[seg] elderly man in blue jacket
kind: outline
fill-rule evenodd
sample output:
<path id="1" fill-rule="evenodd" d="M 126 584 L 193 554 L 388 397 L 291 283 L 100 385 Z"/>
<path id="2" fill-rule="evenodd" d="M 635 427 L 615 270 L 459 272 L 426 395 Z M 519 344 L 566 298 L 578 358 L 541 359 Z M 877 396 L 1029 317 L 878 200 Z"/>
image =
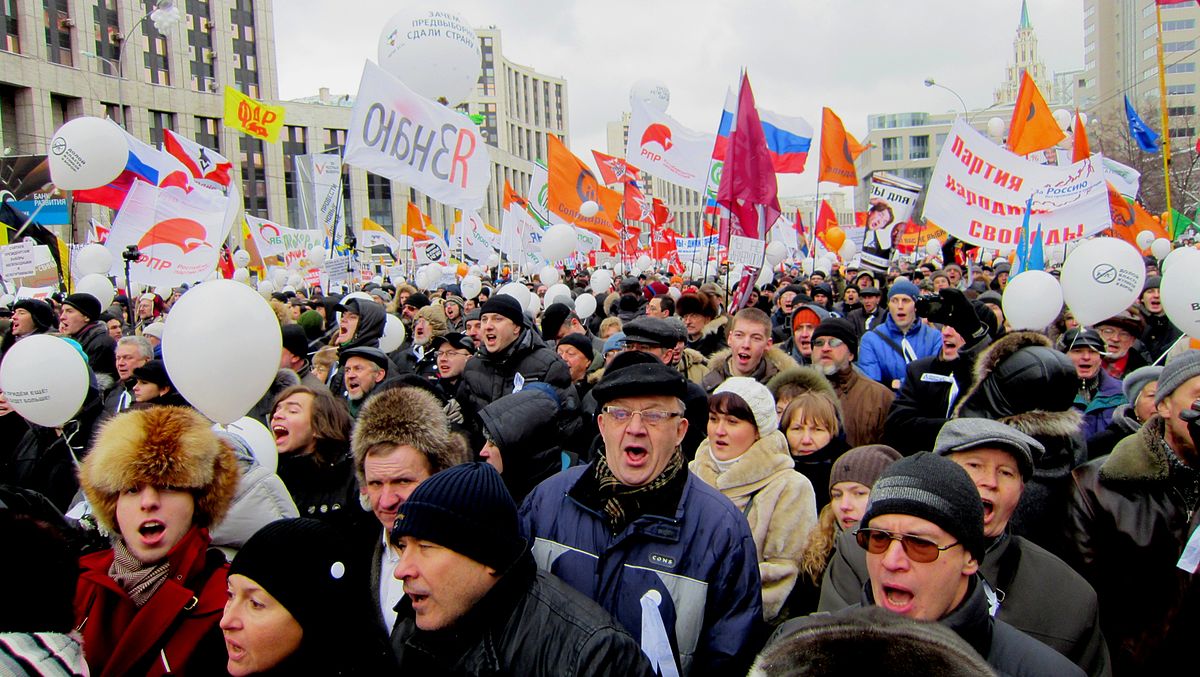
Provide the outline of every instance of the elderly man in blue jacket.
<path id="1" fill-rule="evenodd" d="M 763 615 L 756 551 L 746 519 L 724 496 L 690 474 L 679 449 L 688 426 L 684 413 L 685 381 L 679 371 L 657 362 L 622 365 L 619 359 L 592 391 L 598 406 L 598 423 L 605 448 L 591 464 L 566 470 L 540 484 L 526 499 L 519 514 L 539 568 L 553 573 L 608 610 L 638 641 L 653 666 L 663 676 L 745 674 L 754 649 L 752 641 Z"/>
<path id="2" fill-rule="evenodd" d="M 915 284 L 900 278 L 888 288 L 888 316 L 884 323 L 864 333 L 861 339 L 857 363 L 860 370 L 867 376 L 896 391 L 903 385 L 908 364 L 918 359 L 937 355 L 941 349 L 943 340 L 940 331 L 923 323 L 917 315 L 915 299 L 921 294 Z"/>

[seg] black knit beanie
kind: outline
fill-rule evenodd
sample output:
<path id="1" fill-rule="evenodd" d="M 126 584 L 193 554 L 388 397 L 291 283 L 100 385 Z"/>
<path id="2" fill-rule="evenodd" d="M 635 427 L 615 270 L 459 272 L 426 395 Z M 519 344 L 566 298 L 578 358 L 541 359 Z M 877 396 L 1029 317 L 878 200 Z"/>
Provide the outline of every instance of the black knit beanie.
<path id="1" fill-rule="evenodd" d="M 365 570 L 360 570 L 360 558 L 353 556 L 350 547 L 337 529 L 317 520 L 305 518 L 294 518 L 275 521 L 263 527 L 250 538 L 234 557 L 228 575 L 239 574 L 252 580 L 283 605 L 302 627 L 306 635 L 325 632 L 334 633 L 339 625 L 346 622 L 344 611 L 349 600 L 360 594 L 361 586 L 367 583 Z"/>
<path id="2" fill-rule="evenodd" d="M 499 473 L 487 463 L 475 462 L 459 465 L 435 474 L 420 484 L 401 507 L 391 533 L 392 544 L 406 536 L 435 543 L 503 573 L 509 569 L 526 550 L 527 542 L 521 537 L 516 506 Z"/>
<path id="3" fill-rule="evenodd" d="M 83 292 L 78 292 L 68 295 L 64 300 L 62 304 L 72 306 L 91 321 L 95 321 L 99 316 L 102 311 L 99 300 L 91 294 Z"/>
<path id="4" fill-rule="evenodd" d="M 984 512 L 979 492 L 967 472 L 952 460 L 926 452 L 920 452 L 891 464 L 879 477 L 872 489 L 866 511 L 860 523 L 866 528 L 874 517 L 891 514 L 908 515 L 928 520 L 955 537 L 978 561 L 982 561 L 987 547 L 983 529 Z"/>
<path id="5" fill-rule="evenodd" d="M 489 299 L 481 308 L 481 315 L 491 313 L 498 314 L 509 319 L 518 326 L 525 327 L 525 318 L 523 310 L 519 301 L 515 298 L 506 294 L 500 294 Z"/>
<path id="6" fill-rule="evenodd" d="M 58 322 L 53 309 L 47 302 L 39 299 L 28 298 L 19 300 L 14 303 L 13 309 L 24 309 L 30 314 L 38 333 L 40 333 L 58 328 Z"/>

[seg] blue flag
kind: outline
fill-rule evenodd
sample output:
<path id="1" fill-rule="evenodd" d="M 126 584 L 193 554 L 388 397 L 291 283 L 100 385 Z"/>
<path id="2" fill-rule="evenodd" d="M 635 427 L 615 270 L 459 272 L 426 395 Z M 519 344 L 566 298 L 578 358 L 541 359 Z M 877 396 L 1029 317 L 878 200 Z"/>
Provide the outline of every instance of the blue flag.
<path id="1" fill-rule="evenodd" d="M 1038 270 L 1045 270 L 1042 227 L 1040 223 L 1037 228 L 1028 261 L 1025 267 L 1025 271 Z"/>
<path id="2" fill-rule="evenodd" d="M 1020 238 L 1016 248 L 1016 254 L 1014 264 L 1010 272 L 1010 280 L 1022 272 L 1029 269 L 1028 264 L 1030 233 L 1029 229 L 1032 206 L 1032 195 L 1027 201 L 1021 231 Z"/>
<path id="3" fill-rule="evenodd" d="M 1125 108 L 1131 135 L 1137 143 L 1140 149 L 1145 152 L 1159 152 L 1158 140 L 1159 135 L 1149 128 L 1146 124 L 1138 115 L 1134 109 L 1127 95 L 1124 98 Z"/>

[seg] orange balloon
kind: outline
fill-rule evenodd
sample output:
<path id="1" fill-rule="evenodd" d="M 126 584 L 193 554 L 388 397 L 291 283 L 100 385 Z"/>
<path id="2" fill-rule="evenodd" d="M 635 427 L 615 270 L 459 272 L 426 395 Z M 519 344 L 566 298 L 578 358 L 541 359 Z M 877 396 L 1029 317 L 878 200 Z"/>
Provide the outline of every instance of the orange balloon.
<path id="1" fill-rule="evenodd" d="M 838 226 L 832 226 L 825 232 L 825 240 L 829 250 L 835 252 L 839 251 L 845 241 L 845 232 Z"/>
<path id="2" fill-rule="evenodd" d="M 470 268 L 464 263 L 459 263 L 456 268 L 456 272 L 459 277 L 462 277 L 468 274 Z"/>

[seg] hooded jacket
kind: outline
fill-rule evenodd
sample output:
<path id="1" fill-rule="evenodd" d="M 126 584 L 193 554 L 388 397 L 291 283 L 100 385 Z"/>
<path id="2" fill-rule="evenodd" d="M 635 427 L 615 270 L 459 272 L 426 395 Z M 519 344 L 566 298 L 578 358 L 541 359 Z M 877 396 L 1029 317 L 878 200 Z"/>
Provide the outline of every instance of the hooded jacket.
<path id="1" fill-rule="evenodd" d="M 554 430 L 559 408 L 556 394 L 552 388 L 536 387 L 531 384 L 520 392 L 505 396 L 484 408 L 479 414 L 485 437 L 499 447 L 503 464 L 502 479 L 518 505 L 537 484 L 562 469 L 562 450 Z"/>
<path id="2" fill-rule="evenodd" d="M 354 334 L 350 340 L 338 345 L 339 352 L 359 347 L 379 347 L 379 340 L 383 334 L 387 314 L 384 308 L 380 304 L 356 298 L 347 302 L 347 307 L 353 307 L 358 309 L 359 321 Z M 329 390 L 337 397 L 345 398 L 344 372 L 339 365 L 335 365 L 335 370 L 331 371 L 328 381 Z"/>
<path id="3" fill-rule="evenodd" d="M 1066 558 L 1096 589 L 1103 611 L 1103 629 L 1111 650 L 1116 674 L 1156 674 L 1187 662 L 1193 654 L 1196 637 L 1200 635 L 1200 578 L 1175 567 L 1190 535 L 1200 527 L 1200 506 L 1188 504 L 1181 486 L 1197 480 L 1171 461 L 1172 452 L 1164 442 L 1164 420 L 1155 414 L 1133 435 L 1118 443 L 1112 453 L 1075 469 L 1067 511 L 1066 536 L 1071 550 Z"/>
<path id="4" fill-rule="evenodd" d="M 708 358 L 711 365 L 713 355 L 727 347 L 725 335 L 729 318 L 725 316 L 720 316 L 707 322 L 701 331 L 700 336 L 694 340 L 688 339 L 684 342 L 686 347 L 695 350 Z"/>
<path id="5" fill-rule="evenodd" d="M 1013 533 L 1030 539 L 1053 553 L 1063 556 L 1060 521 L 1065 513 L 1072 469 L 1086 459 L 1086 449 L 1080 430 L 1081 414 L 1071 406 L 1079 386 L 1074 366 L 1066 356 L 1052 348 L 1049 338 L 1033 332 L 1014 332 L 998 340 L 981 353 L 975 364 L 975 385 L 961 397 L 952 418 L 987 418 L 1009 425 L 1034 438 L 1044 446 L 1045 452 L 1034 464 L 1034 474 L 1028 481 L 1011 523 Z"/>
<path id="6" fill-rule="evenodd" d="M 765 385 L 777 374 L 785 370 L 797 367 L 797 363 L 778 347 L 771 346 L 763 355 L 758 366 L 750 376 L 760 383 Z M 735 375 L 731 372 L 730 364 L 732 357 L 732 348 L 726 348 L 711 355 L 708 361 L 709 370 L 701 382 L 701 386 L 710 394 L 728 378 Z"/>
<path id="7" fill-rule="evenodd" d="M 730 468 L 722 472 L 712 456 L 710 442 L 706 439 L 697 450 L 696 458 L 689 464 L 689 470 L 704 482 L 720 491 L 746 516 L 755 544 L 762 587 L 764 620 L 770 622 L 778 615 L 796 582 L 799 570 L 799 562 L 811 532 L 816 525 L 816 506 L 812 483 L 794 470 L 785 435 L 777 430 L 767 436 L 757 439 Z"/>
<path id="8" fill-rule="evenodd" d="M 940 352 L 943 340 L 940 332 L 916 319 L 906 332 L 901 331 L 889 313 L 883 324 L 863 332 L 856 363 L 861 371 L 868 377 L 890 387 L 893 381 L 899 381 L 903 387 L 907 374 L 906 369 L 909 363 L 921 358 L 935 356 Z M 907 358 L 901 351 L 906 338 L 914 353 Z"/>

